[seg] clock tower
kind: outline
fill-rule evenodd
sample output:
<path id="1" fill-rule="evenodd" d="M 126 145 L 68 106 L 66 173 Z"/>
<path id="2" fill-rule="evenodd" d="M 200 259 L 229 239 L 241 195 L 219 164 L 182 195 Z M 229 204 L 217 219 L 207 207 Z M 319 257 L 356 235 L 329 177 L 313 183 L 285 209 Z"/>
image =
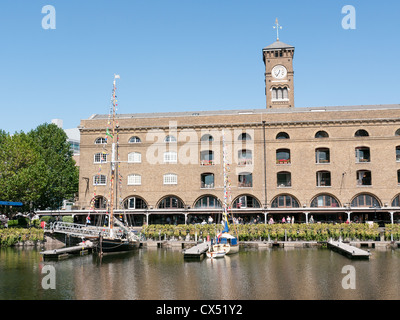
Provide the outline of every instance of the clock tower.
<path id="1" fill-rule="evenodd" d="M 263 49 L 263 59 L 265 66 L 265 83 L 266 105 L 267 109 L 274 108 L 294 108 L 294 91 L 293 74 L 294 76 L 293 65 L 294 47 L 279 41 L 279 29 L 283 28 L 279 24 L 277 19 L 275 28 L 277 29 L 277 41 Z"/>

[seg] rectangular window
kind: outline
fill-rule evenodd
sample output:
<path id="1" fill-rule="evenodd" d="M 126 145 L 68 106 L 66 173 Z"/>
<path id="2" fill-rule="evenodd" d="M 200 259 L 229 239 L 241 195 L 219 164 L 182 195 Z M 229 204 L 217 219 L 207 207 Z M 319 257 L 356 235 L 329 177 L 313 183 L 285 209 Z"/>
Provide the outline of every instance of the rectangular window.
<path id="1" fill-rule="evenodd" d="M 141 185 L 141 175 L 137 174 L 133 174 L 128 176 L 128 185 Z"/>
<path id="2" fill-rule="evenodd" d="M 93 184 L 96 185 L 106 185 L 106 176 L 104 175 L 95 175 L 93 179 Z"/>
<path id="3" fill-rule="evenodd" d="M 164 185 L 176 185 L 177 183 L 177 175 L 175 174 L 165 174 L 163 177 L 163 181 Z"/>
<path id="4" fill-rule="evenodd" d="M 94 163 L 103 163 L 107 162 L 107 154 L 105 153 L 96 153 L 94 156 Z"/>
<path id="5" fill-rule="evenodd" d="M 141 163 L 141 153 L 135 152 L 133 152 L 128 154 L 128 162 L 131 163 Z"/>
<path id="6" fill-rule="evenodd" d="M 177 163 L 177 152 L 169 151 L 171 152 L 165 152 L 164 155 L 164 163 Z"/>

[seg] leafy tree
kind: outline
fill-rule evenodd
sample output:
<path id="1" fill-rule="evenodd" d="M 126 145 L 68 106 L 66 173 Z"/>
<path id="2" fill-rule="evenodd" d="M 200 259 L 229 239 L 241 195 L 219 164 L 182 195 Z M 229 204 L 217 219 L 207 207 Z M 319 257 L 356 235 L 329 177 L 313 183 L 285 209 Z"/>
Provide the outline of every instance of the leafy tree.
<path id="1" fill-rule="evenodd" d="M 25 133 L 21 132 L 13 135 L 0 134 L 0 199 L 7 201 L 19 201 L 24 203 L 24 210 L 28 210 L 30 202 L 34 202 L 39 199 L 39 195 L 43 187 L 44 181 L 42 173 L 43 165 L 44 164 L 36 147 Z"/>
<path id="2" fill-rule="evenodd" d="M 79 172 L 72 157 L 66 135 L 64 131 L 53 124 L 43 124 L 26 134 L 21 132 L 10 135 L 0 129 L 0 200 L 11 201 L 19 201 L 24 204 L 22 211 L 28 212 L 32 209 L 55 209 L 61 206 L 63 200 L 73 198 L 74 194 L 78 191 Z M 3 212 L 7 210 L 2 209 Z"/>
<path id="3" fill-rule="evenodd" d="M 41 158 L 43 161 L 42 173 L 46 182 L 43 186 L 39 199 L 34 204 L 36 208 L 44 209 L 49 208 L 54 209 L 60 207 L 64 199 L 70 199 L 74 197 L 74 194 L 78 192 L 79 171 L 72 156 L 66 133 L 60 128 L 54 124 L 42 124 L 27 134 L 36 146 Z"/>

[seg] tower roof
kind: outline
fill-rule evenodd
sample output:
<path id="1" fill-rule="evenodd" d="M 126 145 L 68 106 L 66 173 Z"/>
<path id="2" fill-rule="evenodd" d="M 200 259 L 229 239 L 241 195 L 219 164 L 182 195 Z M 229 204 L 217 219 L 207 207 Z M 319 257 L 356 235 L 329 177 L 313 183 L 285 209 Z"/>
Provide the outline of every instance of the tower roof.
<path id="1" fill-rule="evenodd" d="M 277 41 L 268 46 L 264 48 L 263 47 L 263 51 L 270 51 L 278 49 L 294 49 L 294 47 L 290 45 L 284 43 L 278 40 Z"/>

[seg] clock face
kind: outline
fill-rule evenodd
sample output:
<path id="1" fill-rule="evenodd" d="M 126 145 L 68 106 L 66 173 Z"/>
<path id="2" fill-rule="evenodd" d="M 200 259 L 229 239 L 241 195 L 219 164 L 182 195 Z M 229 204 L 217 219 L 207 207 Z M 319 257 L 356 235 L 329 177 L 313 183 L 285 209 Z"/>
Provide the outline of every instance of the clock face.
<path id="1" fill-rule="evenodd" d="M 282 65 L 276 65 L 272 70 L 272 76 L 277 79 L 281 79 L 285 77 L 286 77 L 287 73 L 287 69 Z"/>

